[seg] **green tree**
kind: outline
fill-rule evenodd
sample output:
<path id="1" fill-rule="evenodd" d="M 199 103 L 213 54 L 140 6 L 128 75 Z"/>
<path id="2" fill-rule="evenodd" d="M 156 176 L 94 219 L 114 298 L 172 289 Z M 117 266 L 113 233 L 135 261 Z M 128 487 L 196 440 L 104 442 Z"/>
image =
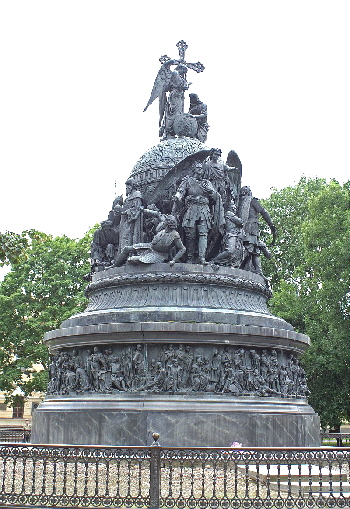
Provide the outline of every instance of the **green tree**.
<path id="1" fill-rule="evenodd" d="M 274 295 L 271 304 L 271 311 L 292 323 L 297 330 L 310 336 L 312 343 L 302 361 L 307 373 L 311 391 L 310 402 L 320 416 L 322 425 L 336 427 L 340 425 L 341 421 L 350 417 L 350 372 L 349 335 L 350 230 L 349 184 L 342 186 L 332 180 L 329 184 L 320 179 L 309 180 L 303 179 L 296 186 L 273 192 L 270 199 L 264 201 L 264 206 L 270 211 L 278 230 L 278 237 L 275 249 L 276 255 L 272 264 L 264 264 L 264 272 L 271 278 Z"/>
<path id="2" fill-rule="evenodd" d="M 18 263 L 25 254 L 26 250 L 28 247 L 31 236 L 35 233 L 32 231 L 25 231 L 21 234 L 17 234 L 12 232 L 7 231 L 4 233 L 0 233 L 0 266 Z"/>
<path id="3" fill-rule="evenodd" d="M 61 322 L 73 314 L 82 311 L 87 303 L 83 293 L 87 283 L 82 277 L 89 271 L 88 254 L 92 233 L 88 233 L 82 240 L 73 240 L 65 236 L 53 238 L 43 233 L 31 232 L 30 243 L 25 258 L 19 261 L 6 276 L 0 287 L 0 389 L 10 396 L 16 386 L 20 387 L 26 396 L 35 391 L 44 391 L 47 383 L 47 371 L 33 372 L 33 364 L 41 364 L 47 369 L 48 356 L 47 349 L 42 340 L 44 333 L 52 329 L 58 328 Z M 23 374 L 31 375 L 23 378 Z"/>

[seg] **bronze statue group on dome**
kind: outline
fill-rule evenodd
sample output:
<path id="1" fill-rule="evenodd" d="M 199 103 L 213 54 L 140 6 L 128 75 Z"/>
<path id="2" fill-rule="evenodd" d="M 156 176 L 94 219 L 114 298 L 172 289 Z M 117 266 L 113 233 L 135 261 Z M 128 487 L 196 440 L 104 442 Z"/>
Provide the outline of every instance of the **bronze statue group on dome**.
<path id="1" fill-rule="evenodd" d="M 221 149 L 211 148 L 191 153 L 186 159 L 186 172 L 182 169 L 183 162 L 170 169 L 159 184 L 155 202 L 147 202 L 142 192 L 142 183 L 132 176 L 126 182 L 126 198 L 119 196 L 115 199 L 108 218 L 95 233 L 91 250 L 92 272 L 126 264 L 169 262 L 171 266 L 178 262 L 206 264 L 210 263 L 215 269 L 221 265 L 239 268 L 262 274 L 260 256 L 272 257 L 266 245 L 259 237 L 258 216 L 262 216 L 269 226 L 274 236 L 275 228 L 268 213 L 252 194 L 248 186 L 241 187 L 242 165 L 235 151 L 229 152 L 226 164 L 221 160 Z M 145 109 L 157 98 L 159 99 L 159 119 L 160 135 L 163 141 L 182 138 L 198 139 L 203 144 L 206 140 L 209 127 L 207 120 L 207 107 L 195 93 L 189 94 L 190 100 L 189 113 L 184 113 L 185 92 L 190 85 L 186 78 L 188 68 L 202 73 L 204 66 L 200 63 L 186 63 L 185 58 L 186 43 L 182 40 L 177 44 L 180 58 L 176 60 L 165 56 L 159 58 L 162 64 L 156 78 L 150 98 Z M 168 180 L 172 185 L 163 185 Z M 169 188 L 174 191 L 169 197 Z"/>

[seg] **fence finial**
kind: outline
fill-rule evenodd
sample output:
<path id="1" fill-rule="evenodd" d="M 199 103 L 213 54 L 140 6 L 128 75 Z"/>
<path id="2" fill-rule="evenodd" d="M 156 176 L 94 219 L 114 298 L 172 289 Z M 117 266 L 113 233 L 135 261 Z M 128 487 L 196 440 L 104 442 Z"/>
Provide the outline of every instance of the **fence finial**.
<path id="1" fill-rule="evenodd" d="M 150 445 L 155 446 L 160 446 L 160 443 L 159 445 L 158 440 L 160 436 L 160 434 L 159 433 L 153 432 L 152 435 L 154 442 Z"/>

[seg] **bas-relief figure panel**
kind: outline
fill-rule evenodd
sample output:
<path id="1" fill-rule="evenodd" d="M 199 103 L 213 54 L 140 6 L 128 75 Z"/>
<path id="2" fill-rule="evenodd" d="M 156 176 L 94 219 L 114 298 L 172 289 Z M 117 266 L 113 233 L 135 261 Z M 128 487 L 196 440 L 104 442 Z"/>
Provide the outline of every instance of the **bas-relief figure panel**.
<path id="1" fill-rule="evenodd" d="M 162 345 L 139 344 L 131 345 L 113 345 L 106 348 L 99 347 L 61 350 L 52 359 L 50 366 L 50 379 L 48 392 L 52 394 L 134 392 L 144 391 L 150 393 L 182 393 L 191 392 L 225 394 L 244 396 L 266 397 L 270 396 L 307 398 L 308 390 L 304 372 L 297 358 L 291 354 L 273 349 L 250 349 L 241 347 L 179 344 L 175 345 L 166 343 Z"/>

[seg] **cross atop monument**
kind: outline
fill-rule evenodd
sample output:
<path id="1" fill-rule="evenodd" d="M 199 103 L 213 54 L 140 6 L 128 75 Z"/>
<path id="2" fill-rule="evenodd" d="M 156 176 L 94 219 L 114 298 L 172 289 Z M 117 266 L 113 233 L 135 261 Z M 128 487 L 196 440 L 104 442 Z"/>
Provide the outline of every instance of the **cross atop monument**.
<path id="1" fill-rule="evenodd" d="M 159 61 L 163 64 L 169 60 L 173 60 L 176 65 L 182 64 L 198 73 L 203 72 L 205 68 L 203 64 L 199 62 L 195 63 L 189 63 L 185 61 L 185 53 L 188 47 L 188 46 L 185 41 L 181 40 L 176 45 L 178 49 L 179 53 L 179 58 L 178 60 L 174 60 L 169 57 L 166 55 L 160 56 Z"/>
<path id="2" fill-rule="evenodd" d="M 188 47 L 188 46 L 185 41 L 181 40 L 176 45 L 178 49 L 179 53 L 180 60 L 184 62 L 185 60 L 185 53 Z"/>

